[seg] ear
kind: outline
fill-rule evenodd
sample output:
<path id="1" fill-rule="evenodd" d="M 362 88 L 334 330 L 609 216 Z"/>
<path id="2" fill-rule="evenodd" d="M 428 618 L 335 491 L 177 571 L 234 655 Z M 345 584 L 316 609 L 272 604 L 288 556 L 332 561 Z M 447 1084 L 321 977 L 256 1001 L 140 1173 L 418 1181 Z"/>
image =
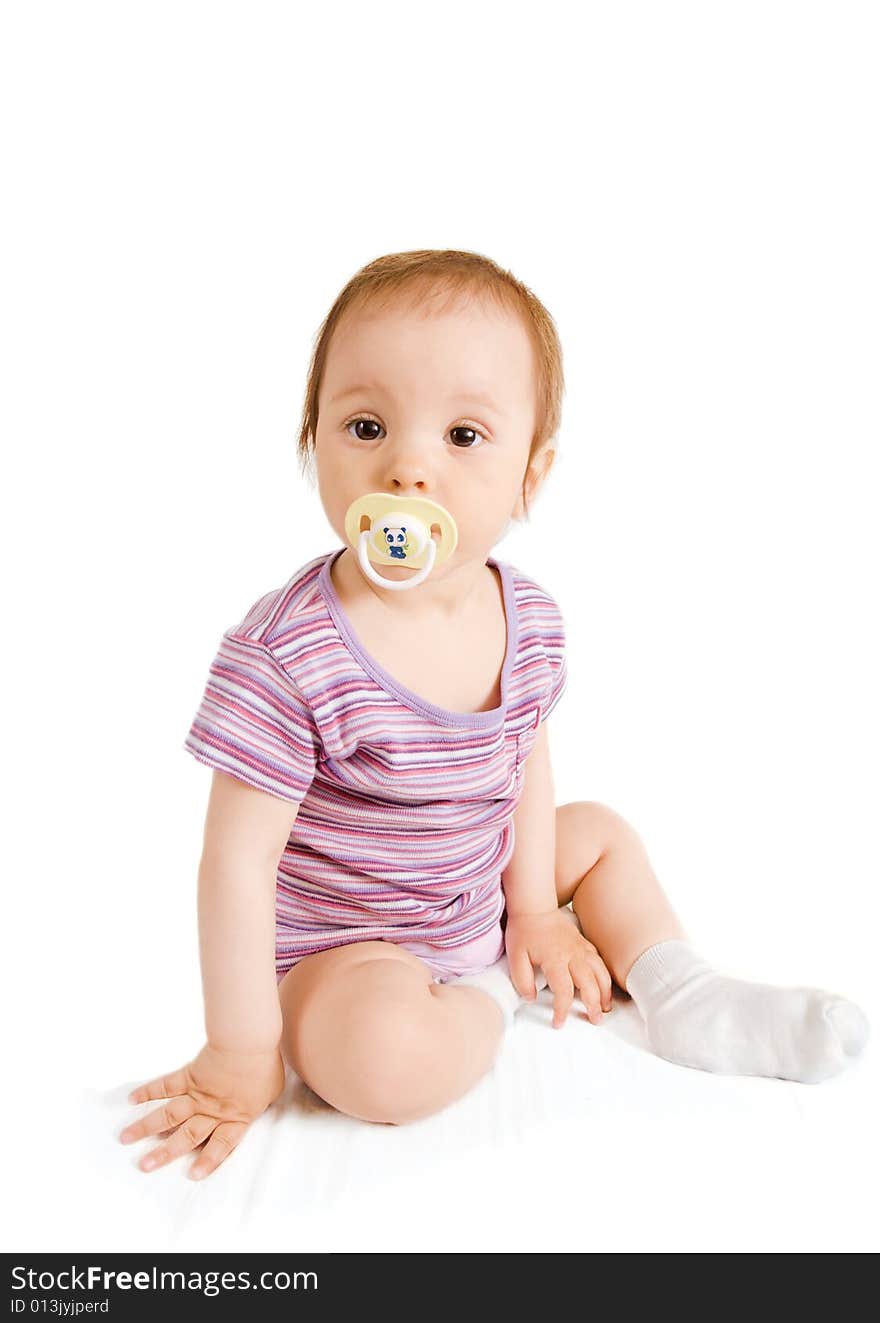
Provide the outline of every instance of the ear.
<path id="1" fill-rule="evenodd" d="M 526 508 L 523 498 L 523 486 L 529 507 L 533 504 L 534 500 L 547 477 L 555 460 L 556 450 L 551 440 L 534 456 L 528 465 L 523 483 L 517 496 L 511 517 L 519 521 L 526 517 Z"/>

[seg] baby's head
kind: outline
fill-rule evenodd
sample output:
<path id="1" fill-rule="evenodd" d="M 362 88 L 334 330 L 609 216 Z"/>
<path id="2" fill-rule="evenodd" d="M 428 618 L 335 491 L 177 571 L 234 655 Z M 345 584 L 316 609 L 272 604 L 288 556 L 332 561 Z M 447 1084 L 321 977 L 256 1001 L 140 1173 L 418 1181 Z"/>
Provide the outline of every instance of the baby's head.
<path id="1" fill-rule="evenodd" d="M 562 354 L 553 319 L 535 296 L 509 273 L 481 254 L 455 250 L 421 250 L 382 256 L 359 271 L 342 290 L 318 332 L 309 373 L 299 445 L 301 468 L 308 478 L 317 473 L 320 496 L 331 525 L 345 543 L 345 514 L 353 500 L 369 492 L 426 497 L 449 510 L 459 530 L 456 558 L 483 561 L 513 521 L 528 518 L 529 507 L 554 462 L 563 388 Z"/>

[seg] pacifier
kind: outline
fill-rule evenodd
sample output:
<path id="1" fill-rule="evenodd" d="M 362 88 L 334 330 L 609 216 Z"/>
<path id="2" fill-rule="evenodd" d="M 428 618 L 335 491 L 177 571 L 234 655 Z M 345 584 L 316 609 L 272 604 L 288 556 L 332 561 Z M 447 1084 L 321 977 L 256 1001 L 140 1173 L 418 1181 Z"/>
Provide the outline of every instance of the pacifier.
<path id="1" fill-rule="evenodd" d="M 457 544 L 457 527 L 453 517 L 441 504 L 419 496 L 402 497 L 374 491 L 351 502 L 345 517 L 345 533 L 364 575 L 379 586 L 393 591 L 411 589 L 424 581 L 436 565 L 451 557 Z M 412 578 L 393 580 L 385 579 L 374 570 L 371 562 L 381 565 L 403 565 L 418 571 Z M 431 537 L 431 527 L 437 524 L 441 533 L 439 544 Z"/>

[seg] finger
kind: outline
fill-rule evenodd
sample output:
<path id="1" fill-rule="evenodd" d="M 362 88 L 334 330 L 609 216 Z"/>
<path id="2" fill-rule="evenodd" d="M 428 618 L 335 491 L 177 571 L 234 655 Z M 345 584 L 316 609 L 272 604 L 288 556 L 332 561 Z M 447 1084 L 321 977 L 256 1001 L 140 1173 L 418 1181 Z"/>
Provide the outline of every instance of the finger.
<path id="1" fill-rule="evenodd" d="M 163 1131 L 175 1129 L 186 1121 L 198 1110 L 197 1105 L 191 1096 L 186 1095 L 174 1099 L 163 1107 L 157 1109 L 138 1120 L 121 1132 L 119 1138 L 122 1143 L 131 1143 L 148 1136 L 155 1136 Z"/>
<path id="2" fill-rule="evenodd" d="M 129 1103 L 135 1104 L 158 1099 L 169 1098 L 186 1093 L 188 1085 L 188 1078 L 186 1069 L 182 1068 L 171 1073 L 154 1079 L 132 1091 L 128 1097 Z"/>
<path id="3" fill-rule="evenodd" d="M 528 1000 L 534 1000 L 536 996 L 536 989 L 533 968 L 527 952 L 523 950 L 516 953 L 513 957 L 507 952 L 510 977 L 518 994 Z"/>
<path id="4" fill-rule="evenodd" d="M 612 995 L 612 979 L 606 965 L 598 953 L 593 956 L 592 952 L 588 957 L 599 988 L 601 1009 L 605 1011 L 611 1011 L 613 1002 Z"/>
<path id="5" fill-rule="evenodd" d="M 548 985 L 553 995 L 553 1019 L 552 1023 L 554 1028 L 561 1028 L 564 1024 L 572 1005 L 574 997 L 574 985 L 568 965 L 545 968 L 548 981 Z"/>
<path id="6" fill-rule="evenodd" d="M 598 983 L 603 1011 L 609 1011 L 614 1002 L 611 992 L 614 986 L 608 967 L 600 954 L 592 961 L 595 969 L 595 977 Z"/>
<path id="7" fill-rule="evenodd" d="M 169 1140 L 143 1157 L 138 1164 L 142 1171 L 151 1171 L 167 1164 L 205 1141 L 217 1125 L 217 1118 L 198 1114 L 191 1117 L 180 1126 Z"/>
<path id="8" fill-rule="evenodd" d="M 577 975 L 578 991 L 590 1022 L 594 1024 L 601 1022 L 601 996 L 595 970 L 588 960 L 578 966 Z"/>
<path id="9" fill-rule="evenodd" d="M 602 1010 L 610 1011 L 613 1005 L 612 990 L 612 979 L 609 970 L 594 944 L 584 938 L 584 944 L 587 949 L 584 953 L 587 959 L 591 961 L 596 975 L 601 994 L 600 999 Z"/>
<path id="10" fill-rule="evenodd" d="M 202 1153 L 190 1169 L 189 1176 L 194 1179 L 200 1179 L 212 1173 L 229 1155 L 238 1145 L 247 1127 L 243 1122 L 224 1122 L 217 1126 Z"/>

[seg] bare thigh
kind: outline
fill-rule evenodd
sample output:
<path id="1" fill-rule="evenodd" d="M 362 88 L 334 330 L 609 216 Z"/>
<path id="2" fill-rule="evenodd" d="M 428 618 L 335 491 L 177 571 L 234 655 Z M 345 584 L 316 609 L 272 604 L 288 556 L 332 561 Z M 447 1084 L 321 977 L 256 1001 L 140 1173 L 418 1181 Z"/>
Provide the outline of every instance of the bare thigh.
<path id="1" fill-rule="evenodd" d="M 392 1043 L 416 1021 L 420 1003 L 429 1004 L 434 976 L 426 963 L 401 946 L 385 941 L 359 941 L 306 956 L 290 969 L 278 985 L 283 1021 L 281 1048 L 284 1059 L 313 1090 L 340 1109 L 350 1111 L 349 1076 L 368 1089 L 370 1073 L 387 1055 L 383 1045 Z"/>

